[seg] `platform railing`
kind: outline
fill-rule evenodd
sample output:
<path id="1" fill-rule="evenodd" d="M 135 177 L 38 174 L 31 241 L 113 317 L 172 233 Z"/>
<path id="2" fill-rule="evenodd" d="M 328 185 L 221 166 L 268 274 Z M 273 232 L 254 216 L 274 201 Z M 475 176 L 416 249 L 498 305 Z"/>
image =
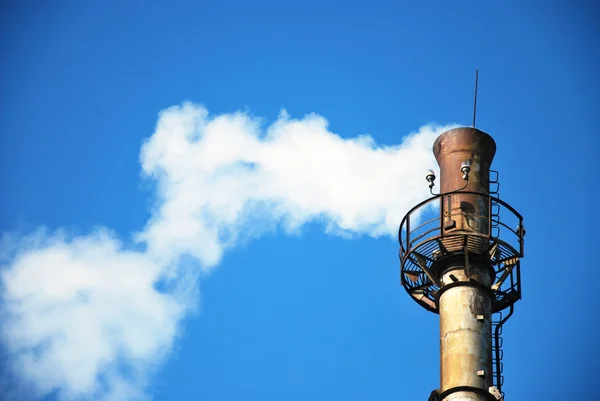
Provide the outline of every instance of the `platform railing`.
<path id="1" fill-rule="evenodd" d="M 489 194 L 467 191 L 461 191 L 437 195 L 427 199 L 413 207 L 404 217 L 399 227 L 398 238 L 400 246 L 400 257 L 403 262 L 407 255 L 424 243 L 430 241 L 463 234 L 497 240 L 508 245 L 516 251 L 519 257 L 523 257 L 523 220 L 521 215 L 507 203 Z M 488 204 L 484 214 L 466 213 L 458 208 L 451 208 L 447 206 L 449 198 L 458 195 L 472 195 L 482 198 Z M 453 217 L 460 216 L 467 219 L 487 221 L 487 232 L 482 233 L 477 231 L 459 228 L 452 230 L 445 229 L 444 224 L 449 216 Z M 492 227 L 502 227 L 502 237 L 495 237 L 492 232 Z M 500 207 L 502 218 L 497 217 L 498 213 L 492 210 L 492 202 L 496 210 Z M 435 218 L 430 218 L 432 212 L 436 214 Z"/>

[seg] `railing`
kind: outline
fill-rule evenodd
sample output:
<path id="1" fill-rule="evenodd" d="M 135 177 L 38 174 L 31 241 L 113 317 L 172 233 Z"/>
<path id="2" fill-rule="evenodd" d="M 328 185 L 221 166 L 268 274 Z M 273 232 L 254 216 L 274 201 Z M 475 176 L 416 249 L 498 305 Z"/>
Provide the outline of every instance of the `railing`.
<path id="1" fill-rule="evenodd" d="M 515 209 L 505 202 L 488 194 L 466 191 L 449 193 L 437 195 L 425 200 L 414 207 L 407 213 L 400 224 L 398 236 L 400 247 L 400 257 L 403 261 L 404 257 L 425 242 L 455 236 L 459 234 L 466 234 L 491 239 L 497 239 L 514 249 L 519 257 L 523 256 L 523 218 Z M 471 212 L 467 213 L 460 209 L 446 206 L 452 196 L 461 196 L 463 195 L 471 195 L 485 202 L 484 215 Z M 445 229 L 444 223 L 451 216 L 459 216 L 474 221 L 485 221 L 487 228 L 484 232 L 474 230 L 456 229 Z M 492 227 L 503 227 L 507 231 L 501 230 L 508 238 L 500 238 L 492 235 Z M 439 209 L 436 217 L 423 220 L 423 215 Z M 498 209 L 507 211 L 502 213 L 503 221 L 499 218 Z"/>
<path id="2" fill-rule="evenodd" d="M 439 258 L 455 252 L 470 255 L 481 255 L 489 260 L 494 272 L 494 280 L 491 287 L 493 310 L 499 311 L 513 304 L 520 296 L 520 259 L 524 253 L 524 233 L 522 216 L 513 208 L 505 202 L 490 194 L 466 191 L 459 191 L 434 196 L 418 204 L 407 213 L 400 225 L 398 235 L 400 247 L 399 253 L 401 264 L 401 283 L 414 300 L 427 309 L 437 313 L 437 294 L 441 285 L 435 271 L 436 262 Z"/>

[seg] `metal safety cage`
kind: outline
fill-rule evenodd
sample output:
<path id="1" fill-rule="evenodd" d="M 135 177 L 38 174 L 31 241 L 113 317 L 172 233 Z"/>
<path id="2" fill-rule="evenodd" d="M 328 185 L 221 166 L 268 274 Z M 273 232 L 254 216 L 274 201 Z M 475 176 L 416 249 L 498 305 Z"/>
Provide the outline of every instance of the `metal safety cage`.
<path id="1" fill-rule="evenodd" d="M 402 285 L 415 301 L 428 310 L 437 313 L 437 295 L 441 285 L 435 271 L 435 264 L 439 259 L 450 256 L 462 255 L 487 260 L 492 267 L 494 274 L 493 283 L 489 289 L 493 294 L 492 301 L 492 312 L 498 312 L 508 307 L 521 298 L 520 275 L 520 260 L 524 255 L 524 230 L 522 216 L 511 206 L 493 195 L 468 191 L 460 191 L 436 195 L 418 204 L 407 213 L 400 225 L 398 235 Z M 481 204 L 487 204 L 482 215 L 475 212 L 451 208 L 450 197 L 458 195 L 471 195 Z M 452 224 L 456 218 L 477 222 L 479 226 L 488 230 L 472 231 Z M 433 218 L 428 218 L 433 213 L 437 215 Z"/>

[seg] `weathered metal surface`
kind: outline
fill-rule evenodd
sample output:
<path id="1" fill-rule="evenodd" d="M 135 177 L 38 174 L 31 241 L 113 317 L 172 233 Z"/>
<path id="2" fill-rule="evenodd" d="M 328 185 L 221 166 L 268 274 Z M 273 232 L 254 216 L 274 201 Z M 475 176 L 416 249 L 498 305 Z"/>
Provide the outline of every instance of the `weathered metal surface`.
<path id="1" fill-rule="evenodd" d="M 496 149 L 495 143 L 491 136 L 477 129 L 468 127 L 463 127 L 446 131 L 437 138 L 433 146 L 433 151 L 440 168 L 440 190 L 442 194 L 454 191 L 463 187 L 465 183 L 461 169 L 461 163 L 468 162 L 470 166 L 469 180 L 465 190 L 485 194 L 489 194 L 489 171 Z M 446 219 L 445 230 L 464 230 L 477 232 L 483 234 L 489 234 L 489 222 L 488 215 L 489 203 L 487 197 L 470 194 L 457 193 L 446 197 L 445 202 Z"/>
<path id="2" fill-rule="evenodd" d="M 459 392 L 453 393 L 444 398 L 444 401 L 480 401 L 484 400 L 487 401 L 488 399 L 489 398 L 485 398 L 481 395 L 472 393 L 472 392 L 461 391 Z"/>
<path id="3" fill-rule="evenodd" d="M 439 301 L 440 327 L 440 371 L 441 383 L 440 388 L 442 392 L 456 387 L 465 386 L 486 390 L 492 385 L 492 364 L 491 299 L 489 293 L 479 286 L 457 285 L 455 283 L 475 280 L 484 287 L 488 287 L 492 284 L 493 274 L 492 266 L 488 263 L 474 263 L 469 257 L 468 237 L 464 237 L 464 243 L 460 244 L 443 239 L 442 243 L 451 252 L 462 252 L 464 259 L 462 266 L 442 263 L 438 268 L 442 279 L 442 286 L 453 284 L 453 286 L 442 292 Z M 494 140 L 487 134 L 474 128 L 465 127 L 448 131 L 439 136 L 433 146 L 434 154 L 440 167 L 440 179 L 441 193 L 448 193 L 464 187 L 465 182 L 461 167 L 466 162 L 470 167 L 469 177 L 465 190 L 489 195 L 489 171 L 496 149 Z M 441 217 L 445 220 L 442 230 L 444 234 L 459 231 L 464 231 L 485 236 L 490 235 L 489 198 L 485 196 L 458 192 L 445 197 L 442 208 L 447 214 Z M 487 397 L 480 394 L 462 391 L 450 394 L 442 401 L 459 400 L 484 401 Z"/>
<path id="4" fill-rule="evenodd" d="M 488 389 L 492 384 L 491 322 L 491 301 L 488 293 L 477 286 L 459 285 L 448 289 L 441 294 L 439 301 L 440 323 L 440 370 L 441 384 L 440 388 L 442 392 L 455 387 L 466 386 L 482 389 Z M 453 270 L 449 270 L 442 276 L 442 283 L 446 285 L 467 281 L 465 270 L 454 266 Z M 473 264 L 471 268 L 472 273 L 477 275 L 482 285 L 489 286 L 490 282 L 486 267 Z M 473 400 L 482 400 L 486 399 L 475 395 Z"/>

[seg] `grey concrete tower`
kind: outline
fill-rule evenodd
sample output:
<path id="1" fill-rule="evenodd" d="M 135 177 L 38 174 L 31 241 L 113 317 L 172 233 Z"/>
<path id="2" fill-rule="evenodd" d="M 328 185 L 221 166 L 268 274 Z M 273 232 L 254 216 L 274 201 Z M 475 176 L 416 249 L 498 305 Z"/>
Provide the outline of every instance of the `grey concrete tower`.
<path id="1" fill-rule="evenodd" d="M 475 128 L 463 127 L 444 132 L 434 141 L 433 150 L 440 169 L 440 194 L 434 194 L 435 172 L 429 171 L 426 177 L 433 196 L 411 209 L 403 219 L 399 231 L 401 274 L 402 285 L 415 301 L 427 309 L 440 315 L 440 388 L 431 393 L 430 400 L 449 401 L 501 400 L 504 396 L 501 389 L 503 383 L 501 342 L 502 326 L 512 313 L 514 304 L 521 296 L 520 279 L 520 260 L 523 256 L 523 221 L 519 213 L 498 197 L 498 173 L 490 169 L 497 147 L 491 136 Z"/>

